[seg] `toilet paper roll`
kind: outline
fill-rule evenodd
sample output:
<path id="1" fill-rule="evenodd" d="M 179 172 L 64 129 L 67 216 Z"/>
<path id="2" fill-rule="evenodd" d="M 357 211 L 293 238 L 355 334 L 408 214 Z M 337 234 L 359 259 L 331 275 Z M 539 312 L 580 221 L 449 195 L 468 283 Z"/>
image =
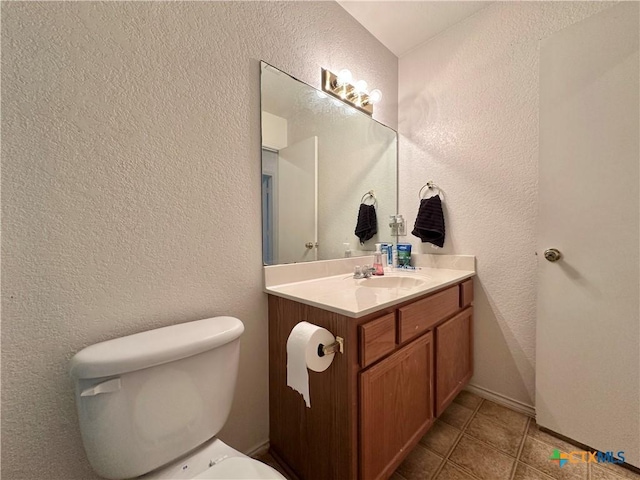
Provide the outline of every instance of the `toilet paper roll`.
<path id="1" fill-rule="evenodd" d="M 331 364 L 335 354 L 329 354 L 322 357 L 318 355 L 318 346 L 332 344 L 336 338 L 327 330 L 316 325 L 304 321 L 297 324 L 292 330 L 287 341 L 287 385 L 302 394 L 307 407 L 311 408 L 309 389 L 308 369 L 318 372 L 326 370 Z"/>

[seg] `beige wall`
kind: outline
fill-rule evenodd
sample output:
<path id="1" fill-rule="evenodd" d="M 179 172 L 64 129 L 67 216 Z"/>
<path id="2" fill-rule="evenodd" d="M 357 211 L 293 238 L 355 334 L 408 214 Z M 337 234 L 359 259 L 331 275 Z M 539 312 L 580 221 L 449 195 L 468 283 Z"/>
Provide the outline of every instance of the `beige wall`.
<path id="1" fill-rule="evenodd" d="M 402 57 L 399 62 L 400 212 L 406 215 L 412 226 L 418 207 L 417 192 L 430 179 L 444 189 L 447 238 L 441 253 L 472 254 L 478 256 L 475 300 L 475 385 L 531 406 L 534 398 L 536 267 L 537 170 L 538 154 L 539 40 L 612 4 L 597 2 L 496 2 Z M 419 252 L 435 253 L 430 247 L 420 245 Z M 409 238 L 416 247 L 420 241 L 410 234 Z"/>
<path id="2" fill-rule="evenodd" d="M 152 328 L 218 315 L 235 315 L 246 323 L 235 406 L 221 437 L 245 452 L 268 440 L 267 312 L 261 277 L 259 59 L 264 60 L 317 87 L 321 66 L 336 71 L 345 66 L 386 93 L 375 117 L 395 128 L 397 119 L 397 59 L 333 2 L 83 3 L 7 3 L 2 3 L 2 368 L 2 477 L 9 479 L 88 479 L 94 477 L 83 453 L 67 366 L 72 355 L 88 344 Z"/>

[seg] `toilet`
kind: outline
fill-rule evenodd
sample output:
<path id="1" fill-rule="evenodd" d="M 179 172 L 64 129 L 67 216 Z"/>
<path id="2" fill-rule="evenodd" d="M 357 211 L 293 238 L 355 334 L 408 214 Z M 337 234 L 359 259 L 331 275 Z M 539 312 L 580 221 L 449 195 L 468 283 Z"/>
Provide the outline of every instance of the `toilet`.
<path id="1" fill-rule="evenodd" d="M 125 479 L 139 477 L 146 479 L 284 479 L 276 470 L 235 450 L 216 437 L 228 418 L 232 403 L 238 369 L 240 340 L 245 325 L 237 318 L 221 316 L 157 329 L 99 343 L 81 350 L 71 360 L 70 374 L 75 383 L 76 400 L 83 443 L 91 465 L 100 476 L 110 479 Z"/>

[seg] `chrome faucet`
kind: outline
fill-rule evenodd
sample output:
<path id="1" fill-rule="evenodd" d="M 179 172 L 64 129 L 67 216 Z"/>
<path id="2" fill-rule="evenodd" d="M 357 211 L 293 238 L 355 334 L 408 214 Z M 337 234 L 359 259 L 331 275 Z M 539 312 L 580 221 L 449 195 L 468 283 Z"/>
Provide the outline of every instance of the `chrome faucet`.
<path id="1" fill-rule="evenodd" d="M 375 271 L 375 268 L 365 265 L 361 267 L 357 265 L 355 268 L 353 278 L 356 279 L 366 278 L 370 278 Z"/>

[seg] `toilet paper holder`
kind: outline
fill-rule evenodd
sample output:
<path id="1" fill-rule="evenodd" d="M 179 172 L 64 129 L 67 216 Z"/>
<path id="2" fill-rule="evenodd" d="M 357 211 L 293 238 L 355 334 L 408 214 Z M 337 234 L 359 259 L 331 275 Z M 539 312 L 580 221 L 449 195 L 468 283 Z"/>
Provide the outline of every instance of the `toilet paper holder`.
<path id="1" fill-rule="evenodd" d="M 344 353 L 344 340 L 342 337 L 336 336 L 336 341 L 328 345 L 319 344 L 317 352 L 319 357 L 323 357 L 323 356 L 331 354 L 340 353 Z"/>

